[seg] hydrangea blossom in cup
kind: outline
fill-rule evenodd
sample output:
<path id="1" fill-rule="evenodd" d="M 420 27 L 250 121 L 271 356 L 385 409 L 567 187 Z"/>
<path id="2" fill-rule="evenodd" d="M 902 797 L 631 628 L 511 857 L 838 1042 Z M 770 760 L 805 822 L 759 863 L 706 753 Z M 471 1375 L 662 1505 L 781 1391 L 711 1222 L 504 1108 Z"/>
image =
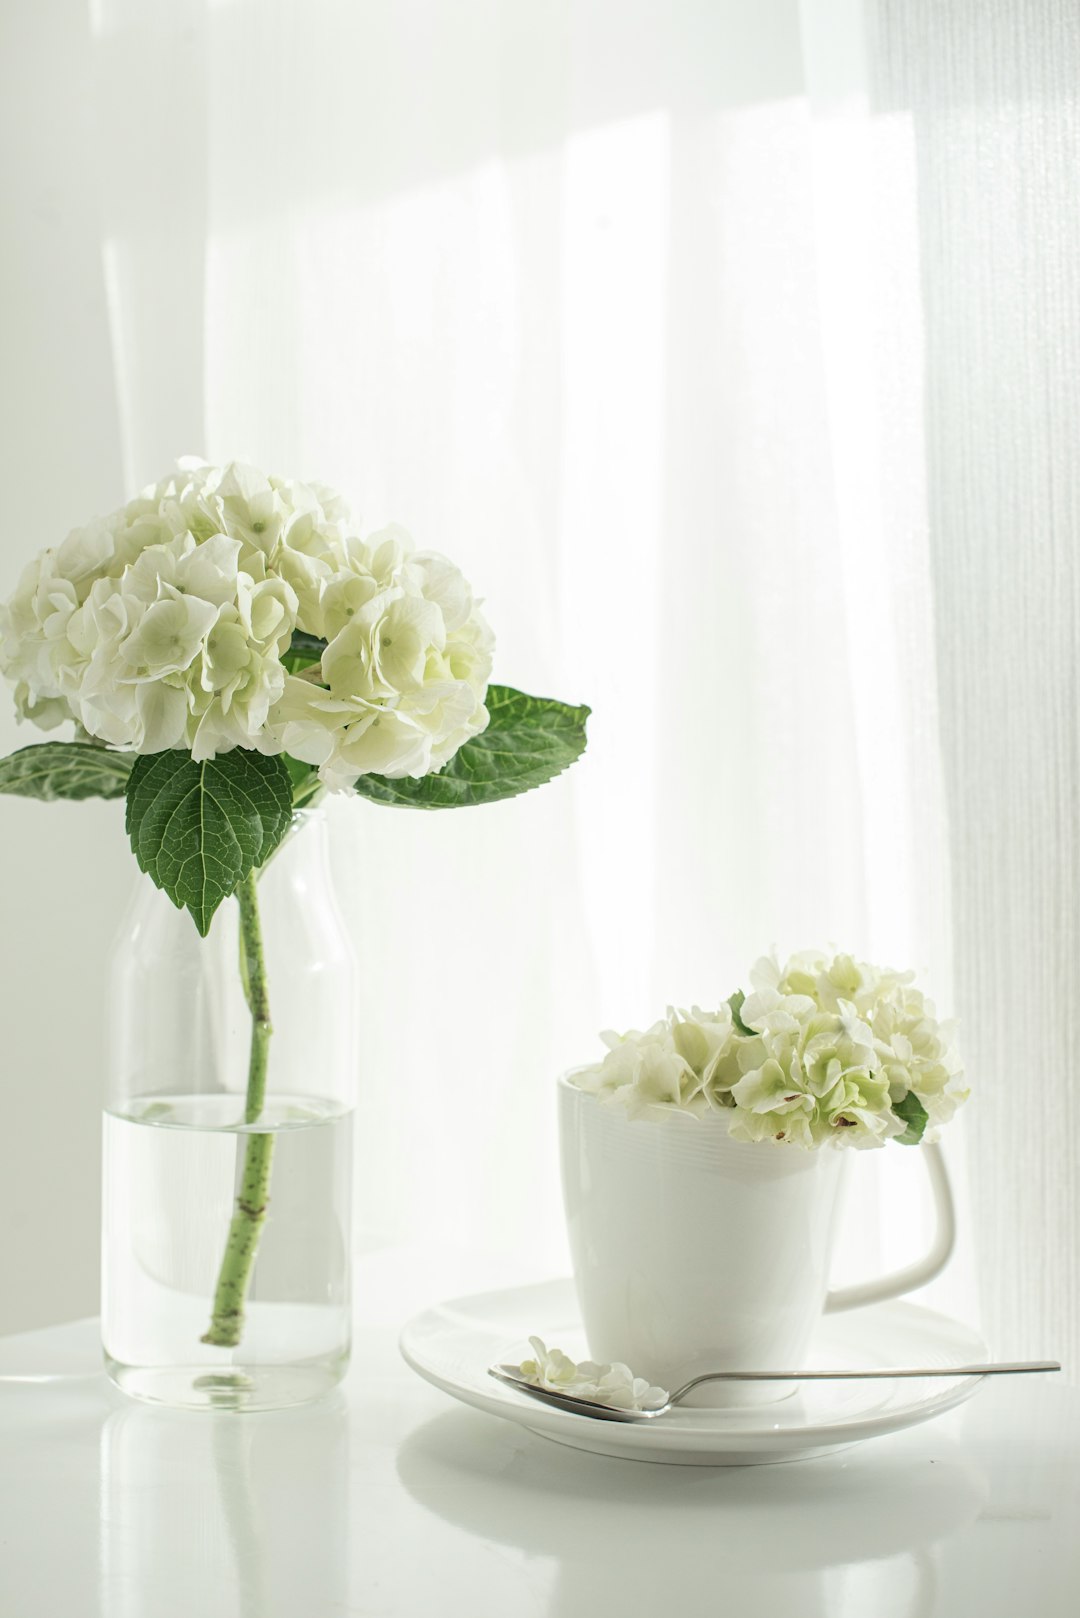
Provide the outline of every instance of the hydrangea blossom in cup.
<path id="1" fill-rule="evenodd" d="M 490 684 L 494 638 L 461 571 L 435 551 L 418 550 L 397 526 L 362 538 L 342 498 L 324 487 L 272 476 L 237 461 L 221 468 L 188 460 L 111 515 L 77 529 L 26 567 L 11 599 L 0 607 L 0 672 L 12 683 L 18 716 L 47 731 L 73 722 L 74 737 L 29 746 L 0 761 L 0 792 L 45 799 L 126 798 L 126 825 L 139 866 L 206 934 L 221 903 L 235 896 L 240 909 L 240 977 L 252 1022 L 244 1123 L 257 1124 L 264 1106 L 272 1025 L 257 901 L 257 878 L 293 825 L 296 811 L 327 791 L 357 794 L 380 804 L 427 809 L 467 807 L 516 796 L 555 777 L 584 751 L 587 710 Z M 273 1134 L 252 1132 L 247 1139 L 243 1176 L 205 1342 L 231 1348 L 241 1341 L 246 1296 L 268 1198 Z"/>
<path id="2" fill-rule="evenodd" d="M 625 1410 L 656 1409 L 667 1402 L 668 1392 L 635 1375 L 624 1363 L 601 1364 L 588 1360 L 576 1363 L 558 1348 L 548 1349 L 540 1337 L 529 1337 L 535 1358 L 523 1361 L 517 1368 L 522 1377 L 537 1387 Z"/>
<path id="3" fill-rule="evenodd" d="M 891 1139 L 907 1144 L 933 1138 L 968 1094 L 950 1023 L 941 1023 L 911 974 L 857 962 L 849 955 L 797 954 L 783 968 L 772 957 L 759 960 L 750 974 L 751 994 L 737 991 L 715 1011 L 670 1011 L 647 1031 L 603 1035 L 610 1050 L 602 1062 L 572 1075 L 581 1088 L 626 1107 L 634 1118 L 661 1106 L 699 1117 L 722 1114 L 733 1137 L 750 1142 L 772 1141 L 809 1148 L 825 1145 L 876 1147 Z"/>

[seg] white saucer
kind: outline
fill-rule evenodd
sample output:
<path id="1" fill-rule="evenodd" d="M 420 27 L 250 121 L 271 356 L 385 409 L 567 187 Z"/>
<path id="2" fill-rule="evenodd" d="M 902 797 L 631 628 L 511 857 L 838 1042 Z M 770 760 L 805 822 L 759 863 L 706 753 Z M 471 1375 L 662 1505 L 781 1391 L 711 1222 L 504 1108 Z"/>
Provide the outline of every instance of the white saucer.
<path id="1" fill-rule="evenodd" d="M 532 1431 L 575 1448 L 623 1458 L 691 1465 L 743 1465 L 805 1458 L 928 1420 L 971 1397 L 981 1377 L 804 1384 L 799 1393 L 778 1402 L 740 1410 L 678 1409 L 650 1424 L 626 1424 L 598 1421 L 544 1405 L 495 1382 L 486 1373 L 493 1361 L 518 1362 L 529 1354 L 527 1338 L 535 1334 L 578 1359 L 586 1352 L 572 1281 L 561 1280 L 450 1301 L 424 1311 L 405 1326 L 399 1345 L 406 1362 L 426 1380 L 467 1404 L 518 1423 Z M 822 1368 L 901 1366 L 937 1367 L 986 1360 L 988 1349 L 974 1330 L 946 1316 L 909 1303 L 891 1302 L 822 1318 L 809 1351 L 806 1364 Z"/>

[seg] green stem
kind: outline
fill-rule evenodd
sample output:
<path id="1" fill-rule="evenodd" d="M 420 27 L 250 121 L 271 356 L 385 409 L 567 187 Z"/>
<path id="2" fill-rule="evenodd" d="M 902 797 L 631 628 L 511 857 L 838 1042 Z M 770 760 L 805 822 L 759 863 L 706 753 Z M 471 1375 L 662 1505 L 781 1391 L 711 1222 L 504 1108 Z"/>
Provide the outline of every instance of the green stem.
<path id="1" fill-rule="evenodd" d="M 241 1182 L 215 1289 L 210 1327 L 201 1340 L 215 1346 L 234 1347 L 240 1343 L 244 1322 L 244 1307 L 268 1206 L 274 1143 L 273 1132 L 253 1132 L 247 1136 Z M 240 911 L 242 975 L 252 1019 L 252 1029 L 244 1119 L 247 1124 L 257 1123 L 265 1102 L 269 1049 L 272 1032 L 265 963 L 257 900 L 256 875 L 251 871 L 236 890 Z"/>

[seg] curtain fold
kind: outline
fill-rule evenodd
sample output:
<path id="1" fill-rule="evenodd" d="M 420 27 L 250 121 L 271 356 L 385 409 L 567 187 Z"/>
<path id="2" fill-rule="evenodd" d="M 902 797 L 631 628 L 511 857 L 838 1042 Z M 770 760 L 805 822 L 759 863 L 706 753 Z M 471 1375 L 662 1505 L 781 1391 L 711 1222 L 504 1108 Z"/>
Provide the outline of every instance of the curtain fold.
<path id="1" fill-rule="evenodd" d="M 920 290 L 925 334 L 924 397 L 927 489 L 941 740 L 949 814 L 956 997 L 979 1101 L 970 1107 L 971 1219 L 978 1236 L 978 1273 L 987 1329 L 1032 1354 L 1059 1342 L 1064 1359 L 1080 1347 L 1080 1296 L 1073 1281 L 1080 1261 L 1080 1096 L 1077 1089 L 1078 1018 L 1073 965 L 1080 942 L 1080 854 L 1075 813 L 1080 774 L 1080 467 L 1075 446 L 1080 386 L 1080 207 L 1075 179 L 1080 168 L 1080 14 L 1066 4 L 965 1 L 943 9 L 885 0 L 871 8 L 869 64 L 875 108 L 903 108 L 913 130 L 919 205 Z"/>
<path id="2" fill-rule="evenodd" d="M 415 5 L 398 10 L 277 4 L 254 46 L 261 97 L 283 113 L 266 131 L 236 92 L 233 67 L 248 20 L 243 5 L 209 10 L 206 362 L 207 452 L 298 466 L 355 491 L 370 523 L 393 516 L 458 559 L 486 596 L 499 635 L 498 676 L 593 704 L 587 761 L 537 800 L 438 826 L 342 810 L 338 854 L 354 917 L 378 915 L 378 946 L 357 922 L 370 988 L 362 1184 L 379 1188 L 368 1211 L 382 1235 L 421 1235 L 437 1206 L 443 1235 L 468 1247 L 491 1236 L 536 1265 L 565 1264 L 550 1116 L 552 1075 L 596 1053 L 599 1028 L 648 1023 L 669 1003 L 716 1002 L 762 950 L 831 941 L 927 969 L 946 1000 L 951 995 L 925 505 L 918 479 L 897 510 L 881 487 L 900 406 L 908 454 L 921 467 L 917 261 L 910 192 L 872 207 L 883 171 L 895 191 L 912 185 L 910 127 L 878 133 L 865 101 L 834 124 L 807 84 L 807 18 L 793 5 L 770 4 L 749 24 L 741 7 L 568 4 L 545 19 L 543 52 L 522 7 Z M 848 1271 L 911 1256 L 925 1220 L 917 1166 L 884 1156 L 856 1173 Z M 428 908 L 467 929 L 468 947 L 447 953 L 445 926 L 417 926 Z M 899 340 L 888 324 L 901 307 L 911 325 Z M 867 198 L 862 215 L 845 207 L 853 185 Z"/>

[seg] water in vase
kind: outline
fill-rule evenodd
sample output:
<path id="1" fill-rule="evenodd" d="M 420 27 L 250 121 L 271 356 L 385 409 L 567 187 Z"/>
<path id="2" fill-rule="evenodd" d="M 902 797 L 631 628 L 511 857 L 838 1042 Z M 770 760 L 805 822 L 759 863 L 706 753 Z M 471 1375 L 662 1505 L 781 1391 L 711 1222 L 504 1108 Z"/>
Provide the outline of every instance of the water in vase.
<path id="1" fill-rule="evenodd" d="M 242 1096 L 143 1096 L 124 1113 L 105 1112 L 104 1128 L 103 1336 L 108 1370 L 119 1386 L 136 1397 L 187 1406 L 257 1409 L 307 1401 L 332 1388 L 343 1374 L 350 1343 L 348 1249 L 352 1111 L 307 1097 L 276 1097 L 267 1102 L 256 1125 L 244 1125 Z M 202 1339 L 215 1336 L 223 1260 L 250 1172 L 253 1153 L 263 1166 L 265 1212 L 251 1238 L 235 1346 Z"/>

